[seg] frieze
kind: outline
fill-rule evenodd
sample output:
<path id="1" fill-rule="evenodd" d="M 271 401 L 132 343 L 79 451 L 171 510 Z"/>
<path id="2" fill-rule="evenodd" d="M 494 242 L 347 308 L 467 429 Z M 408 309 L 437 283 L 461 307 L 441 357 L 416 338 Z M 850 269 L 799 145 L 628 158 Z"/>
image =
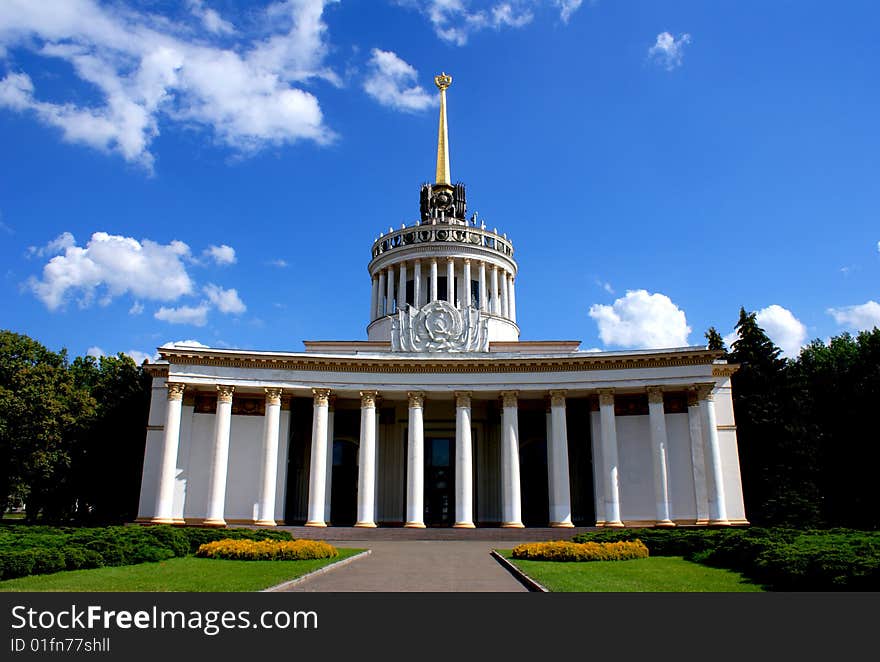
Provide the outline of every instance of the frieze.
<path id="1" fill-rule="evenodd" d="M 392 320 L 391 339 L 392 351 L 415 352 L 488 352 L 489 347 L 488 330 L 488 318 L 484 316 L 480 310 L 472 307 L 461 311 L 446 301 L 438 300 L 426 304 L 419 309 L 409 306 L 399 310 Z"/>

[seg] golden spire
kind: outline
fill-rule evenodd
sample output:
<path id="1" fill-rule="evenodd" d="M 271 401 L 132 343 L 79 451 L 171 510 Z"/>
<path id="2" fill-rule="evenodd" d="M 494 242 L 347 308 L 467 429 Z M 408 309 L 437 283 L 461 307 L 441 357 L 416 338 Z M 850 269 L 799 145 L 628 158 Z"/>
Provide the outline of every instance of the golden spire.
<path id="1" fill-rule="evenodd" d="M 452 83 L 452 77 L 444 72 L 434 78 L 435 84 L 440 91 L 440 111 L 438 135 L 438 144 L 436 174 L 436 185 L 443 185 L 451 187 L 450 164 L 448 142 L 447 120 L 446 113 L 446 90 Z"/>

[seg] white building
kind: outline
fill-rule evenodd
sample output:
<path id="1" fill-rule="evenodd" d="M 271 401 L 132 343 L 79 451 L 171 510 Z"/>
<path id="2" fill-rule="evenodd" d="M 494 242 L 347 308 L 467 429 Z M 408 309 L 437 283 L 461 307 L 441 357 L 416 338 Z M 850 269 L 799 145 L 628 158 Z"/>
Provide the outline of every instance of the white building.
<path id="1" fill-rule="evenodd" d="M 367 341 L 307 341 L 301 353 L 174 347 L 160 347 L 161 362 L 148 366 L 153 385 L 138 521 L 154 523 L 377 526 L 625 526 L 745 523 L 730 378 L 736 368 L 703 347 L 617 352 L 582 352 L 575 341 L 520 342 L 516 311 L 517 263 L 508 237 L 466 218 L 465 187 L 450 182 L 445 91 L 452 79 L 444 74 L 436 78 L 441 100 L 436 182 L 422 186 L 419 222 L 381 236 L 372 246 L 370 318 Z"/>

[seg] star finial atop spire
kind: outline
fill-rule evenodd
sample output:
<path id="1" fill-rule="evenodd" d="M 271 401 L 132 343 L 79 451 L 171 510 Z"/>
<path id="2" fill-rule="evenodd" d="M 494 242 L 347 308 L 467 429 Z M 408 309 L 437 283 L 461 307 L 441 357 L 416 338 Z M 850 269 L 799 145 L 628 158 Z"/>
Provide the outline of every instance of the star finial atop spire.
<path id="1" fill-rule="evenodd" d="M 450 164 L 448 142 L 448 137 L 446 111 L 446 91 L 452 83 L 452 77 L 444 72 L 439 75 L 435 76 L 434 81 L 440 92 L 440 111 L 438 135 L 438 144 L 436 174 L 436 180 L 435 184 L 441 186 L 451 186 Z"/>

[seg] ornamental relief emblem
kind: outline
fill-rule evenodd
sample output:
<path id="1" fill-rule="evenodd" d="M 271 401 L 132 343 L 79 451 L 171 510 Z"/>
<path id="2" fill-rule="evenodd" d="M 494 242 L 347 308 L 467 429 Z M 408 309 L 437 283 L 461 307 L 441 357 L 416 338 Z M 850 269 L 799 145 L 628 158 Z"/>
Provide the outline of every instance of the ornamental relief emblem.
<path id="1" fill-rule="evenodd" d="M 392 320 L 392 350 L 408 352 L 488 352 L 488 318 L 484 318 L 478 309 L 472 308 L 461 311 L 445 301 L 440 300 L 428 303 L 419 309 L 409 306 L 400 310 Z"/>

